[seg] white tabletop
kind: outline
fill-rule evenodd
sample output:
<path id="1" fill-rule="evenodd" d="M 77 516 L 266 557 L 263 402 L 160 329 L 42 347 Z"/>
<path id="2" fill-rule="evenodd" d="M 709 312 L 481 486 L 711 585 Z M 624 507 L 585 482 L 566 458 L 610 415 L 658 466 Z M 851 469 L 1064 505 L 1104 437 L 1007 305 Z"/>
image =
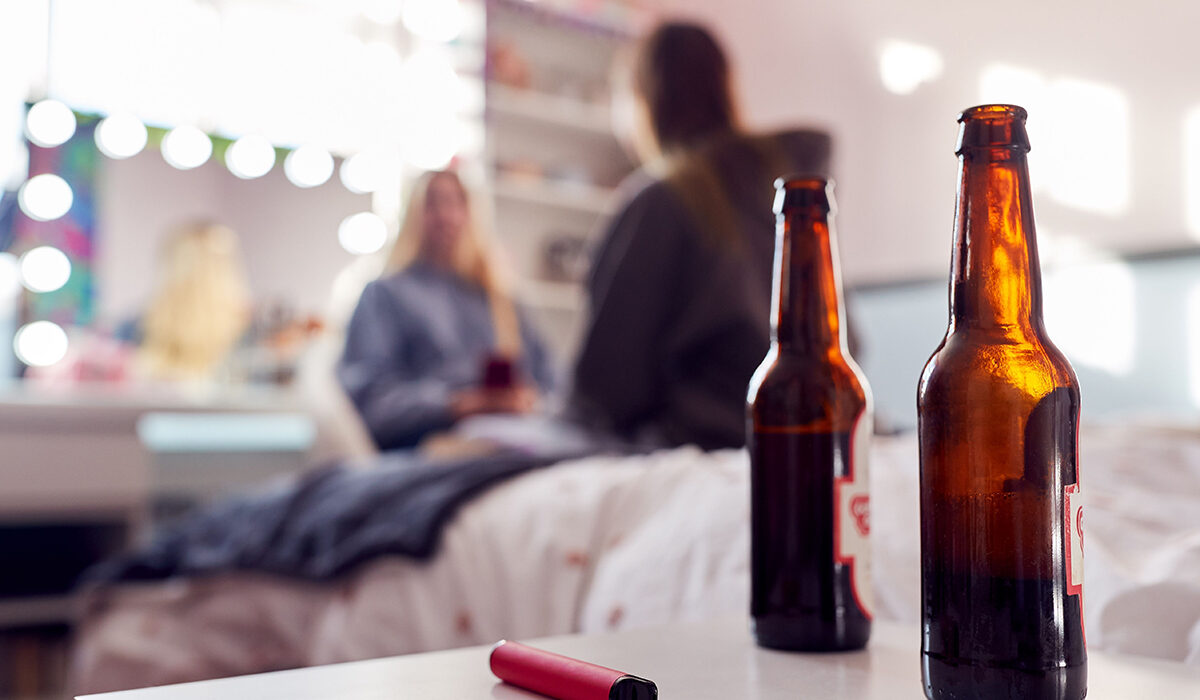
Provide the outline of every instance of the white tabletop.
<path id="1" fill-rule="evenodd" d="M 743 619 L 728 619 L 706 623 L 684 624 L 604 635 L 558 637 L 529 641 L 531 645 L 605 665 L 655 681 L 666 700 L 742 699 L 815 700 L 850 698 L 865 700 L 917 700 L 923 697 L 918 657 L 919 639 L 917 627 L 877 622 L 867 652 L 831 654 L 796 654 L 760 650 L 752 642 Z M 96 700 L 185 700 L 217 698 L 254 698 L 258 700 L 393 700 L 410 698 L 424 700 L 527 700 L 540 697 L 499 683 L 488 669 L 488 647 L 469 648 L 84 697 Z M 1200 668 L 1164 661 L 1090 653 L 1088 700 L 1127 700 L 1134 697 L 1167 700 L 1200 698 Z"/>

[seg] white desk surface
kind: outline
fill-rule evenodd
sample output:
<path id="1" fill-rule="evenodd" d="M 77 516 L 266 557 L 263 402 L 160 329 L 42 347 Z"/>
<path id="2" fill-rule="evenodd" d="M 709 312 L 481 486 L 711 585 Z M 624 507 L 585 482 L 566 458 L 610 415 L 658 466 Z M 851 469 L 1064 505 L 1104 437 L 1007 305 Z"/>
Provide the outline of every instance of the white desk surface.
<path id="1" fill-rule="evenodd" d="M 533 645 L 655 680 L 665 700 L 796 700 L 858 699 L 863 700 L 918 700 L 923 697 L 918 657 L 919 639 L 917 627 L 877 622 L 867 651 L 841 654 L 794 654 L 756 649 L 743 619 L 726 619 L 712 622 L 676 625 L 604 635 L 556 637 L 530 641 Z M 493 700 L 528 700 L 541 697 L 502 684 L 488 671 L 488 646 L 461 649 L 83 697 L 98 700 L 193 700 L 213 698 L 253 698 L 257 700 L 466 700 L 489 698 Z M 1200 668 L 1147 659 L 1092 653 L 1089 659 L 1089 700 L 1127 700 L 1134 698 L 1185 700 L 1200 698 Z"/>
<path id="2" fill-rule="evenodd" d="M 151 420 L 142 428 L 155 428 L 155 413 L 164 413 L 195 435 L 195 425 L 222 419 L 226 413 L 249 416 L 244 422 L 260 434 L 262 422 L 282 413 L 285 422 L 302 424 L 299 431 L 311 430 L 300 397 L 295 390 L 250 386 L 77 387 L 39 388 L 0 381 L 0 504 L 0 521 L 16 522 L 119 518 L 126 521 L 146 506 L 157 476 L 150 451 L 162 445 L 144 444 L 139 435 L 139 423 L 144 417 Z M 289 424 L 285 439 L 293 444 L 314 438 L 313 434 L 296 435 L 297 427 Z M 296 456 L 301 451 L 290 445 L 285 453 Z M 195 447 L 174 439 L 181 448 Z M 161 429 L 153 437 L 162 443 Z M 243 483 L 254 475 L 242 475 Z M 303 467 L 302 458 L 293 460 Z"/>

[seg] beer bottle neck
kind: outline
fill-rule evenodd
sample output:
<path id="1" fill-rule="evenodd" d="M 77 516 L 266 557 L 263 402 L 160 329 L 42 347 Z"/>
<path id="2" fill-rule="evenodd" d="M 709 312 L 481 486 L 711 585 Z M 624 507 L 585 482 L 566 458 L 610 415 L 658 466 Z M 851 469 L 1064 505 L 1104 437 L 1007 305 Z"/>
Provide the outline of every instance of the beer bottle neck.
<path id="1" fill-rule="evenodd" d="M 840 355 L 843 349 L 841 284 L 835 259 L 836 250 L 827 211 L 815 207 L 789 210 L 778 217 L 773 305 L 773 341 L 783 353 L 809 355 Z"/>
<path id="2" fill-rule="evenodd" d="M 1009 336 L 1025 336 L 1042 332 L 1042 303 L 1040 270 L 1037 252 L 1027 161 L 1028 142 L 1022 113 L 1019 117 L 1010 115 L 1006 121 L 993 115 L 964 116 L 960 134 L 960 186 L 956 208 L 956 237 L 952 265 L 950 331 L 965 327 L 997 332 Z"/>

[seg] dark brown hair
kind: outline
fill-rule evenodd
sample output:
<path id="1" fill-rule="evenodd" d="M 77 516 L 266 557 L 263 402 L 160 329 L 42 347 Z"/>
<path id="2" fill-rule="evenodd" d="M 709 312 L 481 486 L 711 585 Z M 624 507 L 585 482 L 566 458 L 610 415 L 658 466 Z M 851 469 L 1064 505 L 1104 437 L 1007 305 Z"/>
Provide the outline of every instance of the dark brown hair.
<path id="1" fill-rule="evenodd" d="M 733 99 L 729 66 L 723 50 L 709 31 L 700 25 L 680 22 L 669 22 L 661 25 L 642 41 L 637 51 L 634 69 L 634 87 L 649 109 L 652 126 L 659 148 L 665 154 L 694 147 L 714 136 L 735 131 L 738 122 Z"/>

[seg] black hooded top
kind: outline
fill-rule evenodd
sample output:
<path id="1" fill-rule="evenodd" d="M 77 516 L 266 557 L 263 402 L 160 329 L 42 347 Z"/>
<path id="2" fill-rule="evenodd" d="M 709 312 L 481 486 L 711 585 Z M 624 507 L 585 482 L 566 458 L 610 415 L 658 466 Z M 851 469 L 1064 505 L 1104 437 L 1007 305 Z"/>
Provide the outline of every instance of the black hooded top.
<path id="1" fill-rule="evenodd" d="M 799 173 L 827 176 L 832 142 L 827 134 L 813 131 L 792 131 L 764 137 L 732 137 L 711 145 L 661 180 L 637 172 L 621 186 L 626 196 L 601 238 L 588 284 L 590 312 L 575 368 L 568 410 L 576 421 L 641 445 L 697 445 L 705 449 L 743 446 L 745 439 L 745 398 L 749 379 L 769 348 L 769 323 L 775 232 L 772 204 L 774 178 Z M 698 180 L 719 188 L 726 198 L 720 208 L 696 199 L 698 189 L 687 186 Z"/>

